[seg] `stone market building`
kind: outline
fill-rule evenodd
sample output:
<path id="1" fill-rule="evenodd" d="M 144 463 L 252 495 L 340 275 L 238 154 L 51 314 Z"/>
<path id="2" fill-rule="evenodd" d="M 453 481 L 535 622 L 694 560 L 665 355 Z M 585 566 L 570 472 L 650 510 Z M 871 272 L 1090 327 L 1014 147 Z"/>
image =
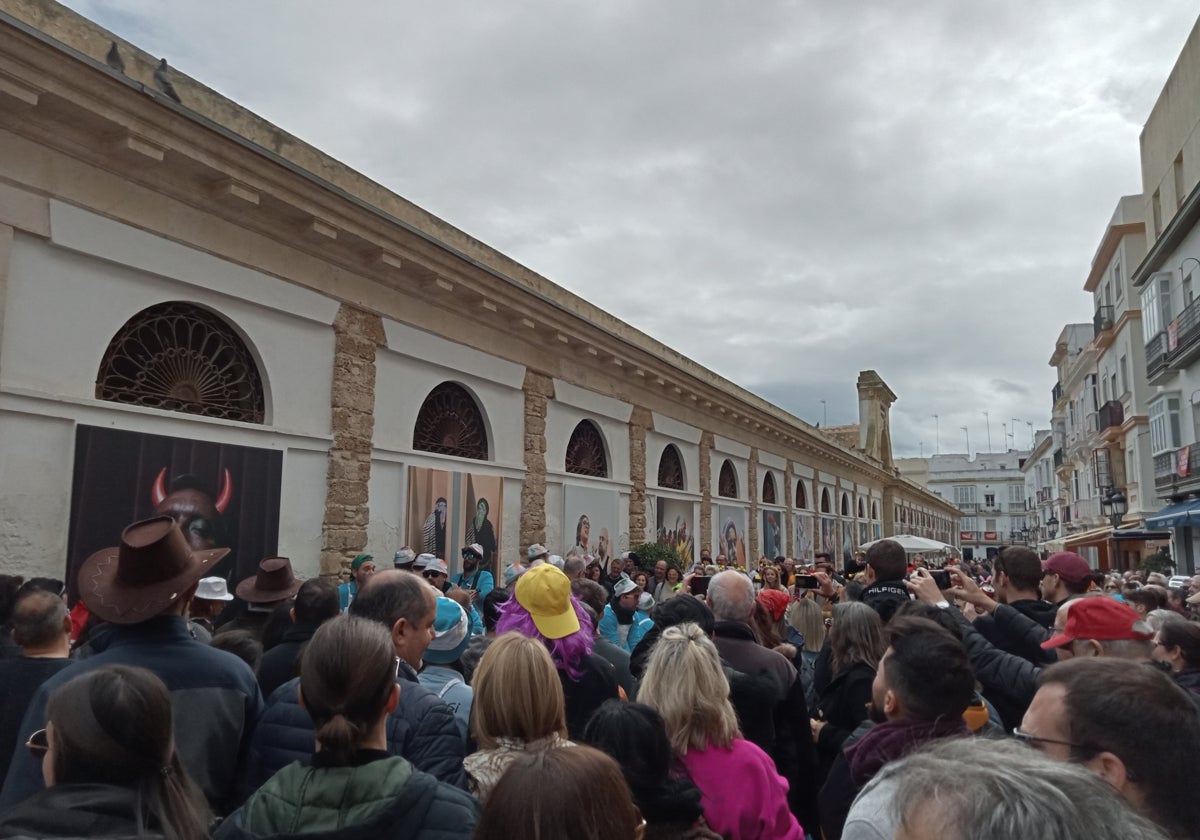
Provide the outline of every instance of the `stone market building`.
<path id="1" fill-rule="evenodd" d="M 157 59 L 50 0 L 0 0 L 0 475 L 0 545 L 6 573 L 63 575 L 97 547 L 113 544 L 122 524 L 159 510 L 180 516 L 179 498 L 199 493 L 206 514 L 191 522 L 188 538 L 238 546 L 230 577 L 247 576 L 266 554 L 289 555 L 299 575 L 338 574 L 364 549 L 382 558 L 405 545 L 441 552 L 454 567 L 459 545 L 479 541 L 499 568 L 523 556 L 522 546 L 542 541 L 555 553 L 611 554 L 660 537 L 692 553 L 729 546 L 749 563 L 765 552 L 808 557 L 822 545 L 841 555 L 869 539 L 902 532 L 947 536 L 958 532 L 957 508 L 896 474 L 887 413 L 896 397 L 873 370 L 859 376 L 860 423 L 854 440 L 836 440 L 567 291 L 184 75 L 171 73 L 177 103 L 154 83 Z M 123 69 L 105 60 L 114 43 Z"/>

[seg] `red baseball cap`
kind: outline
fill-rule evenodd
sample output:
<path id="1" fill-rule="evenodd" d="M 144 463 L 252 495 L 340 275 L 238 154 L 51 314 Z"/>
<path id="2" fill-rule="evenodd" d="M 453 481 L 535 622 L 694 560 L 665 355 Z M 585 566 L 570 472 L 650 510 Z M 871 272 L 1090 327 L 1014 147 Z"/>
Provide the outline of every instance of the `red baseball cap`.
<path id="1" fill-rule="evenodd" d="M 1071 583 L 1078 583 L 1089 577 L 1093 572 L 1085 558 L 1073 552 L 1063 551 L 1054 554 L 1042 562 L 1043 573 L 1053 572 L 1059 575 L 1062 579 Z"/>
<path id="2" fill-rule="evenodd" d="M 1096 596 L 1071 602 L 1064 631 L 1041 644 L 1042 649 L 1050 649 L 1063 646 L 1077 639 L 1116 640 L 1147 640 L 1153 638 L 1154 632 L 1135 630 L 1135 625 L 1141 621 L 1139 615 L 1130 607 L 1107 596 Z"/>

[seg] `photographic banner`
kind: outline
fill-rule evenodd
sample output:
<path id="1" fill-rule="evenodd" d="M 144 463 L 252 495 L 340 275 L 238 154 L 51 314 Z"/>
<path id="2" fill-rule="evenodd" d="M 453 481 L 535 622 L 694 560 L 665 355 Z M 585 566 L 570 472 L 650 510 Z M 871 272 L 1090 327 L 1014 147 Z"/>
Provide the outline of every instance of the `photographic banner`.
<path id="1" fill-rule="evenodd" d="M 807 564 L 813 562 L 814 548 L 814 528 L 813 517 L 809 514 L 799 513 L 795 515 L 794 532 L 794 557 L 798 563 Z"/>
<path id="2" fill-rule="evenodd" d="M 773 562 L 776 557 L 785 555 L 784 546 L 785 537 L 784 530 L 784 513 L 780 511 L 764 510 L 761 513 L 762 524 L 760 533 L 761 547 L 761 554 Z"/>
<path id="3" fill-rule="evenodd" d="M 564 557 L 589 555 L 600 562 L 607 570 L 609 561 L 620 548 L 619 515 L 619 505 L 620 499 L 618 491 L 583 487 L 567 484 L 564 488 L 564 511 L 562 544 L 565 548 Z"/>
<path id="4" fill-rule="evenodd" d="M 497 562 L 502 538 L 503 482 L 502 477 L 416 467 L 409 467 L 408 507 L 405 532 L 407 545 L 416 553 L 430 553 L 445 560 L 450 567 L 452 575 L 461 571 L 461 548 L 477 542 L 484 552 L 483 568 L 491 571 L 498 584 L 500 580 Z"/>
<path id="5" fill-rule="evenodd" d="M 225 578 L 231 591 L 238 581 L 255 575 L 262 558 L 277 555 L 283 455 L 282 451 L 82 425 L 76 428 L 66 579 L 72 600 L 78 593 L 75 578 L 81 564 L 95 551 L 120 544 L 120 534 L 127 524 L 161 514 L 172 515 L 179 523 L 192 550 L 227 547 L 232 550 L 208 574 Z"/>
<path id="6" fill-rule="evenodd" d="M 685 571 L 692 564 L 695 555 L 693 534 L 694 530 L 695 503 L 658 497 L 656 504 L 656 534 L 658 543 L 670 546 L 678 553 L 684 565 Z"/>
<path id="7" fill-rule="evenodd" d="M 726 555 L 729 565 L 747 568 L 747 550 L 746 546 L 747 512 L 745 508 L 732 506 L 718 505 L 717 510 L 718 515 L 716 520 L 719 524 L 718 538 L 714 546 L 714 558 L 722 554 Z"/>

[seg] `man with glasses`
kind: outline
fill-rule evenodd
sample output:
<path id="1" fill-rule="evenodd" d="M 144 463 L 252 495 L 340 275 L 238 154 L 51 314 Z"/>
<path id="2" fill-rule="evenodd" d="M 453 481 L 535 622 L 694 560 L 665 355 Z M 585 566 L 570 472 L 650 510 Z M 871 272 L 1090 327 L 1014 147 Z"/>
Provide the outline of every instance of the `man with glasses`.
<path id="1" fill-rule="evenodd" d="M 1144 816 L 1158 824 L 1173 837 L 1200 838 L 1200 797 L 1196 797 L 1190 769 L 1200 751 L 1200 712 L 1184 690 L 1150 664 L 1135 665 L 1110 658 L 1077 658 L 1050 666 L 1041 673 L 1038 690 L 1015 736 L 1049 757 L 1081 764 L 1097 774 Z"/>
<path id="2" fill-rule="evenodd" d="M 484 550 L 480 544 L 472 544 L 463 548 L 461 552 L 463 571 L 456 575 L 451 580 L 452 584 L 469 592 L 473 603 L 485 598 L 494 588 L 495 584 L 492 572 L 481 567 L 484 557 Z"/>
<path id="3" fill-rule="evenodd" d="M 424 579 L 428 582 L 441 594 L 448 592 L 451 587 L 448 577 L 449 570 L 444 560 L 427 554 L 424 564 L 418 557 L 417 565 Z"/>

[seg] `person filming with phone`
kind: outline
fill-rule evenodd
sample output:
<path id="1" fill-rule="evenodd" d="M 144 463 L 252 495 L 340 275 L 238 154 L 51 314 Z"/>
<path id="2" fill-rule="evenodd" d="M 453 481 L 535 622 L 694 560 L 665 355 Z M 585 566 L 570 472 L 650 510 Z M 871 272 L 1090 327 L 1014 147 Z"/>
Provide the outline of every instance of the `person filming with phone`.
<path id="1" fill-rule="evenodd" d="M 812 575 L 797 575 L 792 591 L 792 596 L 795 600 L 808 599 L 814 601 L 822 608 L 823 616 L 828 624 L 832 619 L 833 606 L 844 600 L 845 587 L 835 581 L 833 564 L 827 560 L 819 560 Z"/>

